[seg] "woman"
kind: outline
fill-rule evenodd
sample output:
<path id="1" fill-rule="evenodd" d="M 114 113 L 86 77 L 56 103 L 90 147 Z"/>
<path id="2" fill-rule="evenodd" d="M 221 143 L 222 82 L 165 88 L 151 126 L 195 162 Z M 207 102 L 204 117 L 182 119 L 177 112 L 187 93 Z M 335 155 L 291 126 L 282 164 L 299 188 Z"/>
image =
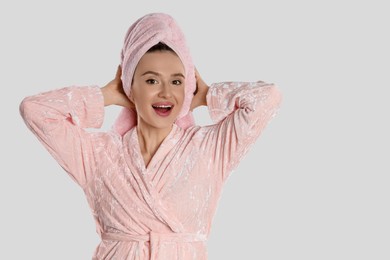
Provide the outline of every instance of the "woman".
<path id="1" fill-rule="evenodd" d="M 64 169 L 84 191 L 96 222 L 98 232 L 102 240 L 95 251 L 93 259 L 207 259 L 206 241 L 222 188 L 229 175 L 275 114 L 281 102 L 281 95 L 276 86 L 262 82 L 229 82 L 207 85 L 193 66 L 182 32 L 172 17 L 158 12 L 140 18 L 128 30 L 122 51 L 122 59 L 115 78 L 102 88 L 95 86 L 71 86 L 25 98 L 20 106 L 21 114 L 27 125 Z M 112 130 L 107 132 L 88 132 L 86 128 L 99 128 L 103 122 L 104 106 L 117 105 L 124 107 Z M 215 124 L 201 127 L 194 124 L 191 111 L 201 105 L 206 105 Z"/>

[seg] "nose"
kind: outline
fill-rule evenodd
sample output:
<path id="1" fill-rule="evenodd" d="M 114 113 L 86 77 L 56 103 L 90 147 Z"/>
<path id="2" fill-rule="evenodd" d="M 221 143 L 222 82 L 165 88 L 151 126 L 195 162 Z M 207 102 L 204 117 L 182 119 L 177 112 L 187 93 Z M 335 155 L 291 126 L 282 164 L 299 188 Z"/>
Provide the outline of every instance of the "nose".
<path id="1" fill-rule="evenodd" d="M 157 96 L 164 98 L 170 98 L 172 95 L 171 90 L 171 86 L 168 85 L 170 84 L 168 84 L 164 82 L 165 83 L 162 83 L 160 88 L 159 95 Z"/>

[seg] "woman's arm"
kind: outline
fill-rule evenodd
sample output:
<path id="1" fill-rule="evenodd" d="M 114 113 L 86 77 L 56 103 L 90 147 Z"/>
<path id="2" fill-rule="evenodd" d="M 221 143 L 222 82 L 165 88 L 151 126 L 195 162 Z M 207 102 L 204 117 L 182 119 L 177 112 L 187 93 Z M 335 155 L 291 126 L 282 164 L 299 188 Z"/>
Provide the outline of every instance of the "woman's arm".
<path id="1" fill-rule="evenodd" d="M 80 87 L 73 86 L 55 90 L 49 91 L 25 98 L 20 105 L 20 113 L 27 126 L 60 165 L 73 179 L 77 183 L 83 187 L 87 182 L 93 169 L 93 160 L 92 155 L 93 145 L 89 135 L 83 128 L 98 128 L 102 125 L 104 116 L 104 110 L 103 97 L 100 88 L 96 86 Z"/>
<path id="2" fill-rule="evenodd" d="M 216 124 L 207 129 L 207 135 L 205 145 L 205 153 L 212 153 L 209 155 L 216 164 L 216 171 L 220 173 L 221 180 L 224 181 L 232 170 L 236 167 L 246 153 L 259 136 L 268 123 L 276 114 L 281 104 L 282 96 L 276 85 L 260 81 L 258 82 L 226 82 L 211 84 L 206 95 L 207 104 L 211 118 Z"/>
<path id="3" fill-rule="evenodd" d="M 100 128 L 103 122 L 104 116 L 104 105 L 116 104 L 125 105 L 129 105 L 119 90 L 121 85 L 118 82 L 118 72 L 115 79 L 102 88 L 95 86 L 73 86 L 46 92 L 25 98 L 20 105 L 20 113 L 26 124 L 50 153 L 62 167 L 79 185 L 84 186 L 87 182 L 94 170 L 94 140 L 95 133 L 88 132 L 85 128 Z"/>

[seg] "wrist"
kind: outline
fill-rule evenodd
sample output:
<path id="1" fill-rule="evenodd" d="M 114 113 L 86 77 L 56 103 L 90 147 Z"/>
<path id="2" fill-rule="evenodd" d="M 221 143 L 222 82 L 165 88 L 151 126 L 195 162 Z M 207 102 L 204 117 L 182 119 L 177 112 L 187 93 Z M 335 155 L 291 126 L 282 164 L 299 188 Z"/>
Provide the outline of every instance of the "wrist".
<path id="1" fill-rule="evenodd" d="M 108 106 L 113 104 L 112 95 L 110 95 L 110 88 L 109 88 L 106 86 L 105 86 L 101 88 L 101 91 L 104 98 L 104 106 Z"/>
<path id="2" fill-rule="evenodd" d="M 204 86 L 206 87 L 202 88 L 201 93 L 201 105 L 203 106 L 207 106 L 207 95 L 209 88 L 208 86 Z"/>

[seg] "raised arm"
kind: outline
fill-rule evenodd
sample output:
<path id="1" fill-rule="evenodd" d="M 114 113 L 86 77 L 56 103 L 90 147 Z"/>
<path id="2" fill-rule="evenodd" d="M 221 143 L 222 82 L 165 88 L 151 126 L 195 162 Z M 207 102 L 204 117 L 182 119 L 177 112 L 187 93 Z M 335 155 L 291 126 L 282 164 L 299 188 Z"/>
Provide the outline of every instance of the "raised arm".
<path id="1" fill-rule="evenodd" d="M 103 122 L 104 112 L 103 96 L 100 88 L 96 86 L 80 87 L 73 86 L 55 90 L 49 91 L 25 98 L 20 105 L 20 113 L 25 122 L 28 127 L 67 173 L 81 186 L 85 185 L 92 170 L 91 159 L 92 144 L 88 134 L 83 128 L 99 128 Z"/>
<path id="2" fill-rule="evenodd" d="M 20 105 L 20 112 L 26 124 L 50 153 L 62 167 L 79 185 L 84 186 L 88 181 L 88 179 L 94 170 L 94 160 L 93 156 L 94 144 L 93 138 L 95 134 L 87 131 L 86 128 L 100 128 L 103 122 L 104 116 L 104 105 L 116 104 L 121 105 L 130 105 L 120 91 L 120 73 L 117 72 L 115 79 L 109 82 L 105 87 L 101 88 L 97 86 L 73 86 L 46 92 L 25 98 Z"/>
<path id="3" fill-rule="evenodd" d="M 280 106 L 282 95 L 276 85 L 260 81 L 258 82 L 226 82 L 211 84 L 206 95 L 207 104 L 211 118 L 216 124 L 208 128 L 206 141 L 204 145 L 205 152 L 210 154 L 217 168 L 215 171 L 220 173 L 222 182 L 228 177 L 230 172 L 235 168 L 253 143 L 254 143 L 268 123 L 275 115 Z"/>

